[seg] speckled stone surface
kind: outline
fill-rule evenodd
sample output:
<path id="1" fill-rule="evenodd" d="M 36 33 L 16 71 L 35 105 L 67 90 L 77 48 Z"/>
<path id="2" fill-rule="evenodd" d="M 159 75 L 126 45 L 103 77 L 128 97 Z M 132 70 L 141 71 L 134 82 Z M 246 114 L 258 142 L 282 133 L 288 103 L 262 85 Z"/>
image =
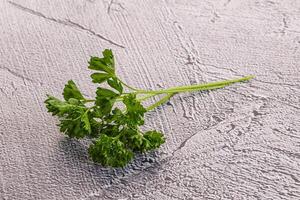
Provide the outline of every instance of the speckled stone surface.
<path id="1" fill-rule="evenodd" d="M 300 199 L 300 17 L 300 0 L 164 0 L 43 0 L 1 0 L 0 6 L 0 200 L 55 199 L 80 199 L 84 200 L 105 199 L 133 200 L 206 199 Z M 225 89 L 202 93 L 187 93 L 176 96 L 167 104 L 148 114 L 146 128 L 154 127 L 164 132 L 167 138 L 166 143 L 156 152 L 139 156 L 125 169 L 107 169 L 89 162 L 86 152 L 86 141 L 67 140 L 56 127 L 57 120 L 46 112 L 43 102 L 47 93 L 59 96 L 67 79 L 73 79 L 88 97 L 92 97 L 95 86 L 91 84 L 87 67 L 87 61 L 91 55 L 99 55 L 104 48 L 111 48 L 115 52 L 118 65 L 117 71 L 126 82 L 137 87 L 155 89 L 239 77 L 250 74 L 257 75 L 253 81 L 243 84 L 236 84 Z"/>

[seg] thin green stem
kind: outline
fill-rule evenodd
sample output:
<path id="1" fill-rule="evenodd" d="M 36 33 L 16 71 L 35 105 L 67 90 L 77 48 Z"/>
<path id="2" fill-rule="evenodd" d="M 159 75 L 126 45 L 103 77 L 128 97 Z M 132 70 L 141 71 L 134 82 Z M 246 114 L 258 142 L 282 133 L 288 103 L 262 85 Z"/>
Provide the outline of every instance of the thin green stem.
<path id="1" fill-rule="evenodd" d="M 160 95 L 158 94 L 150 94 L 137 98 L 137 100 L 141 102 L 146 100 L 157 95 Z M 86 99 L 81 101 L 84 103 L 87 103 L 94 102 L 97 100 L 91 99 Z M 116 101 L 121 101 L 123 100 L 123 96 L 118 96 L 120 97 L 117 97 Z M 126 94 L 128 93 L 124 93 L 122 94 Z"/>
<path id="2" fill-rule="evenodd" d="M 96 100 L 92 99 L 86 99 L 81 101 L 84 103 L 94 102 Z"/>
<path id="3" fill-rule="evenodd" d="M 160 95 L 158 94 L 149 94 L 142 97 L 136 99 L 141 102 L 146 100 L 157 95 Z"/>
<path id="4" fill-rule="evenodd" d="M 117 77 L 116 77 L 123 85 L 132 90 L 137 91 L 145 91 L 143 90 L 142 90 L 135 88 L 131 86 L 130 86 Z"/>
<path id="5" fill-rule="evenodd" d="M 145 95 L 136 99 L 141 102 L 160 94 L 168 94 L 155 103 L 151 105 L 147 108 L 147 110 L 151 110 L 164 103 L 177 93 L 184 92 L 201 91 L 217 89 L 222 88 L 231 84 L 239 82 L 247 81 L 255 77 L 253 76 L 246 76 L 241 78 L 229 80 L 220 81 L 216 82 L 200 84 L 196 85 L 185 86 L 173 87 L 167 89 L 157 90 L 142 90 L 134 88 L 128 85 L 119 79 L 118 80 L 124 85 L 130 89 L 135 91 L 131 93 L 138 94 L 143 94 Z M 124 100 L 123 99 L 123 95 L 130 94 L 130 93 L 122 93 L 124 94 L 120 96 L 115 100 L 120 101 Z M 92 102 L 96 101 L 91 99 L 87 99 L 82 101 L 85 103 Z"/>
<path id="6" fill-rule="evenodd" d="M 177 93 L 175 92 L 173 93 L 167 93 L 167 95 L 155 103 L 151 105 L 147 108 L 146 107 L 147 111 L 148 111 L 153 109 L 161 105 L 166 102 L 173 96 Z M 211 90 L 223 88 L 227 85 L 220 85 L 218 86 L 213 86 L 205 88 L 190 90 L 188 91 L 200 91 Z M 155 95 L 157 95 L 156 93 Z"/>
<path id="7" fill-rule="evenodd" d="M 216 86 L 223 86 L 223 87 L 234 83 L 246 81 L 251 79 L 255 76 L 245 76 L 245 77 L 237 79 L 228 80 L 215 82 L 202 84 L 187 86 L 183 86 L 168 88 L 168 89 L 149 91 L 137 91 L 133 93 L 138 94 L 159 94 L 172 93 L 187 92 L 199 90 L 209 90 L 210 88 L 215 89 Z"/>
<path id="8" fill-rule="evenodd" d="M 168 101 L 171 97 L 175 95 L 177 93 L 170 93 L 168 94 L 164 97 L 155 103 L 146 108 L 147 111 L 151 110 L 159 106 Z"/>
<path id="9" fill-rule="evenodd" d="M 86 99 L 81 101 L 84 103 L 94 102 L 97 100 L 93 99 Z M 123 100 L 123 96 L 119 96 L 119 98 L 118 96 L 116 100 L 118 101 L 122 101 Z"/>

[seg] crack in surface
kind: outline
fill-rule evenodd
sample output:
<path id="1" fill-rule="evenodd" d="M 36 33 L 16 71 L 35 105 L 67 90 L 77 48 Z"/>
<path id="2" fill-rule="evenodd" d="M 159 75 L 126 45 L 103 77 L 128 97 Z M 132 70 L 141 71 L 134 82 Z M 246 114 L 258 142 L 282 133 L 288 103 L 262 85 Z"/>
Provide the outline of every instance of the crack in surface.
<path id="1" fill-rule="evenodd" d="M 256 79 L 255 81 L 268 84 L 275 85 L 283 86 L 294 87 L 298 88 L 299 85 L 295 84 L 297 85 L 294 85 L 289 83 L 275 82 L 260 80 Z"/>
<path id="2" fill-rule="evenodd" d="M 0 87 L 0 92 L 3 93 L 4 96 L 8 98 L 8 96 L 4 90 L 4 89 Z"/>
<path id="3" fill-rule="evenodd" d="M 26 80 L 31 82 L 35 82 L 33 80 L 27 77 L 23 76 L 23 75 L 16 72 L 8 68 L 9 67 L 0 66 L 0 69 L 3 69 L 7 71 L 11 74 L 17 77 L 23 79 L 21 80 Z"/>
<path id="4" fill-rule="evenodd" d="M 275 128 L 271 128 L 272 130 L 281 134 L 282 135 L 283 135 L 294 138 L 299 139 L 300 139 L 300 137 L 296 136 L 298 135 L 287 134 L 282 131 L 278 130 L 280 129 Z M 291 131 L 287 131 L 290 133 L 291 133 Z"/>
<path id="5" fill-rule="evenodd" d="M 290 30 L 285 30 L 287 31 L 295 33 L 300 33 L 300 31 L 296 30 L 288 29 Z"/>
<path id="6" fill-rule="evenodd" d="M 225 7 L 229 5 L 228 4 L 232 1 L 231 0 L 227 0 L 227 2 L 225 2 L 223 6 Z"/>
<path id="7" fill-rule="evenodd" d="M 211 67 L 213 67 L 217 69 L 221 69 L 229 71 L 235 75 L 239 75 L 237 72 L 230 68 L 223 67 L 214 65 L 212 64 L 201 62 L 197 59 L 196 61 L 198 64 L 208 67 L 206 66 Z"/>
<path id="8" fill-rule="evenodd" d="M 273 147 L 268 145 L 265 147 L 267 147 L 273 151 L 284 154 L 285 155 L 289 157 L 294 157 L 292 158 L 300 159 L 300 153 L 296 152 L 292 152 L 285 149 L 282 149 L 278 147 Z"/>
<path id="9" fill-rule="evenodd" d="M 215 128 L 219 125 L 220 125 L 221 122 L 225 120 L 220 121 L 220 122 L 216 124 L 211 127 L 207 127 L 200 132 L 197 132 L 188 137 L 182 142 L 181 143 L 172 153 L 173 154 L 169 157 L 167 158 L 172 158 L 175 154 L 176 152 L 180 150 L 184 147 L 185 147 L 186 143 L 196 135 L 204 131 L 206 131 L 211 130 Z"/>
<path id="10" fill-rule="evenodd" d="M 197 132 L 193 134 L 184 140 L 172 153 L 173 156 L 177 151 L 178 151 L 182 149 L 191 138 L 198 134 L 198 132 Z"/>
<path id="11" fill-rule="evenodd" d="M 282 15 L 282 20 L 281 18 L 282 23 L 282 27 L 280 27 L 278 32 L 273 31 L 276 33 L 281 34 L 281 36 L 287 35 L 285 34 L 289 31 L 288 20 L 289 20 L 288 16 L 284 13 Z"/>
<path id="12" fill-rule="evenodd" d="M 283 21 L 283 27 L 281 31 L 282 35 L 285 35 L 286 33 L 286 29 L 288 29 L 287 18 L 285 14 L 283 14 L 282 23 Z"/>
<path id="13" fill-rule="evenodd" d="M 284 28 L 288 28 L 287 22 L 285 17 L 284 16 L 283 21 Z"/>
<path id="14" fill-rule="evenodd" d="M 211 20 L 209 20 L 213 23 L 215 23 L 217 20 L 218 19 L 220 18 L 220 15 L 216 12 L 214 10 L 213 15 L 213 16 Z"/>
<path id="15" fill-rule="evenodd" d="M 116 2 L 113 0 L 111 0 L 109 3 L 107 10 L 107 14 L 110 14 L 110 11 L 113 9 L 111 9 L 113 4 L 115 4 L 119 6 L 120 8 L 125 9 L 122 5 L 121 3 Z"/>
<path id="16" fill-rule="evenodd" d="M 269 171 L 272 171 L 270 172 L 280 173 L 285 175 L 288 176 L 297 183 L 300 183 L 300 180 L 294 175 L 290 173 L 280 170 L 273 169 Z"/>
<path id="17" fill-rule="evenodd" d="M 250 93 L 245 94 L 241 92 L 239 92 L 235 90 L 233 90 L 229 88 L 225 88 L 222 90 L 227 90 L 243 96 L 247 98 L 252 97 L 252 98 L 268 100 L 272 100 L 276 102 L 281 103 L 287 106 L 294 108 L 298 110 L 300 109 L 297 105 L 294 105 L 288 102 L 281 100 L 277 97 L 265 96 L 260 96 L 256 94 Z M 252 87 L 254 86 L 249 86 Z"/>
<path id="18" fill-rule="evenodd" d="M 106 41 L 109 42 L 109 43 L 122 48 L 124 48 L 126 47 L 113 41 L 97 33 L 92 30 L 85 27 L 77 23 L 70 20 L 67 20 L 68 24 L 69 23 L 75 27 L 79 28 L 88 32 L 93 35 Z"/>
<path id="19" fill-rule="evenodd" d="M 109 3 L 107 10 L 107 13 L 110 14 L 111 7 L 113 3 L 113 0 L 111 0 Z"/>
<path id="20" fill-rule="evenodd" d="M 113 41 L 112 40 L 105 37 L 94 31 L 79 24 L 68 19 L 69 20 L 63 20 L 47 16 L 42 13 L 29 8 L 23 6 L 14 2 L 10 1 L 8 2 L 13 5 L 15 7 L 21 10 L 36 16 L 44 18 L 44 19 L 52 21 L 56 23 L 71 27 L 80 29 L 81 30 L 85 31 L 103 40 L 108 42 L 113 45 L 117 46 L 121 48 L 125 48 L 126 47 Z"/>

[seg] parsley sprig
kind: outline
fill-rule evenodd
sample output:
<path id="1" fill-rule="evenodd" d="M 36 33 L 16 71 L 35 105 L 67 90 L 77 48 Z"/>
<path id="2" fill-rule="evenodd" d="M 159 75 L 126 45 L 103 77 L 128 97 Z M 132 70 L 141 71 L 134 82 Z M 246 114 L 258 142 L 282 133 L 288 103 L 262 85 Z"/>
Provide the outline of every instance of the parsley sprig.
<path id="1" fill-rule="evenodd" d="M 92 160 L 105 166 L 118 167 L 123 167 L 132 160 L 136 152 L 146 152 L 160 147 L 166 141 L 163 135 L 160 131 L 152 130 L 142 132 L 139 127 L 144 124 L 144 114 L 166 102 L 177 93 L 218 89 L 234 83 L 250 80 L 254 76 L 247 76 L 242 78 L 195 85 L 174 87 L 160 90 L 143 90 L 132 87 L 123 82 L 116 74 L 114 56 L 111 50 L 106 49 L 102 52 L 103 58 L 95 57 L 91 57 L 89 63 L 89 69 L 95 71 L 91 76 L 92 82 L 99 85 L 96 91 L 96 95 L 95 99 L 86 99 L 72 80 L 68 81 L 63 91 L 64 101 L 49 95 L 45 102 L 48 112 L 59 117 L 59 123 L 60 131 L 72 138 L 90 138 L 93 142 L 89 147 L 88 151 L 89 155 Z M 160 100 L 146 108 L 141 103 L 157 95 L 164 95 Z M 105 82 L 110 88 L 100 86 Z"/>

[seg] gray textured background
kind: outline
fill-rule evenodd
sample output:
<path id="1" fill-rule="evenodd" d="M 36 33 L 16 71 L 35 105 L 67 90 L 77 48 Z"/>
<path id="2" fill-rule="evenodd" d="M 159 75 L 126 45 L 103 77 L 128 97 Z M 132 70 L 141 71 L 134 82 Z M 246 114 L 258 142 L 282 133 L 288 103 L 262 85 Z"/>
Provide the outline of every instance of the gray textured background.
<path id="1" fill-rule="evenodd" d="M 0 199 L 135 199 L 139 200 L 150 199 L 166 200 L 175 199 L 300 199 L 300 103 L 300 0 L 168 0 L 164 1 L 150 0 L 14 0 L 10 1 L 0 0 L 0 168 Z M 105 169 L 92 163 L 87 159 L 85 142 L 78 142 L 67 139 L 57 130 L 55 118 L 47 114 L 43 102 L 47 93 L 59 96 L 67 79 L 73 79 L 88 97 L 92 97 L 95 86 L 91 85 L 87 63 L 90 55 L 99 55 L 104 48 L 111 48 L 115 52 L 118 65 L 117 71 L 125 81 L 134 86 L 151 89 L 204 82 L 253 74 L 257 76 L 255 80 L 244 84 L 237 84 L 228 88 L 211 92 L 177 95 L 172 101 L 147 115 L 146 128 L 155 127 L 165 133 L 167 141 L 160 150 L 151 154 L 138 156 L 125 170 Z"/>

